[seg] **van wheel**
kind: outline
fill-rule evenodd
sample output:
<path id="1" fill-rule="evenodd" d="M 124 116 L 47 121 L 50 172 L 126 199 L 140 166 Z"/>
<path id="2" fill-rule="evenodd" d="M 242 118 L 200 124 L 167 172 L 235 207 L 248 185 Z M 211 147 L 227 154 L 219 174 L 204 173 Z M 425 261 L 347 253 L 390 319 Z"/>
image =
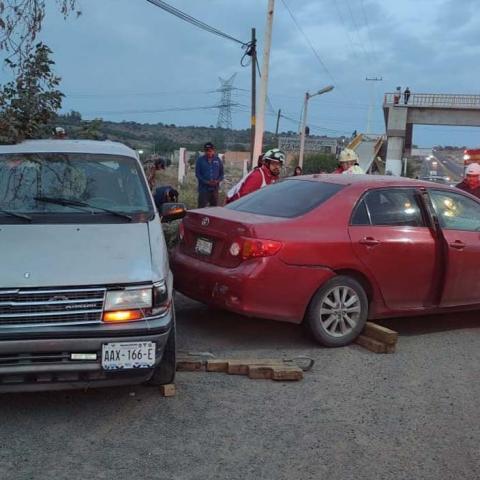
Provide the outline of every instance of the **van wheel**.
<path id="1" fill-rule="evenodd" d="M 349 344 L 363 331 L 368 315 L 368 301 L 365 291 L 359 282 L 348 276 L 339 275 L 330 280 L 317 291 L 311 302 L 306 315 L 306 323 L 315 339 L 321 344 L 327 347 L 337 347 Z"/>
<path id="2" fill-rule="evenodd" d="M 176 324 L 174 307 L 172 306 L 173 315 L 172 324 L 161 362 L 155 370 L 148 383 L 155 386 L 169 384 L 174 382 L 176 369 Z"/>

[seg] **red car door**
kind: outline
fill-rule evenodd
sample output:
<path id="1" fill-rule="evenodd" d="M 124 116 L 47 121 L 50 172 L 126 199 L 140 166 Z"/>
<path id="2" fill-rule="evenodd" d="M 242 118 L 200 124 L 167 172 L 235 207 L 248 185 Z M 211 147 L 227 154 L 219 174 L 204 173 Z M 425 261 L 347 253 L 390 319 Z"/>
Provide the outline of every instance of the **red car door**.
<path id="1" fill-rule="evenodd" d="M 445 280 L 440 305 L 444 307 L 480 304 L 480 202 L 473 199 L 459 192 L 447 190 L 432 190 L 429 193 L 446 242 L 447 262 Z"/>
<path id="2" fill-rule="evenodd" d="M 376 279 L 387 306 L 393 310 L 400 310 L 431 306 L 438 291 L 438 286 L 435 280 L 438 274 L 439 260 L 439 246 L 426 222 L 418 193 L 412 188 L 391 188 L 387 189 L 372 189 L 365 194 L 354 211 L 349 229 L 350 236 L 354 251 L 372 277 Z"/>

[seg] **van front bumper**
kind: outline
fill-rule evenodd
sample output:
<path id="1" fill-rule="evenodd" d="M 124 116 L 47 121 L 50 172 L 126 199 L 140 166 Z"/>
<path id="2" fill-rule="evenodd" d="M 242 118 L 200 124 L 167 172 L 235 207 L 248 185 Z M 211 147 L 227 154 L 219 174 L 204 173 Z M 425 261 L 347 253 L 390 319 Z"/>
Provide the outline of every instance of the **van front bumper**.
<path id="1" fill-rule="evenodd" d="M 143 383 L 150 379 L 155 369 L 161 362 L 172 324 L 173 311 L 171 309 L 166 315 L 121 325 L 107 325 L 103 324 L 54 327 L 1 329 L 0 334 L 0 392 L 36 391 L 47 390 L 78 389 Z M 156 357 L 154 367 L 111 371 L 102 369 L 102 346 L 107 343 L 122 342 L 141 342 L 150 341 L 156 343 Z M 96 354 L 96 360 L 71 360 L 71 353 Z"/>

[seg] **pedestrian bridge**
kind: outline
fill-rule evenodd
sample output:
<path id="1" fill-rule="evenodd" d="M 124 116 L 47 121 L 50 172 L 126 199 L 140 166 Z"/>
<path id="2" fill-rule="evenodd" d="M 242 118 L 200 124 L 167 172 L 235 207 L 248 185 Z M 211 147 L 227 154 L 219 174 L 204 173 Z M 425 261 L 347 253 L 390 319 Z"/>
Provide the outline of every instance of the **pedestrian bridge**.
<path id="1" fill-rule="evenodd" d="M 386 127 L 387 139 L 386 170 L 395 175 L 400 175 L 402 171 L 402 163 L 404 156 L 409 154 L 412 146 L 413 125 L 472 126 L 480 127 L 480 95 L 415 93 L 410 95 L 407 102 L 403 95 L 399 96 L 397 92 L 385 94 L 383 107 Z"/>

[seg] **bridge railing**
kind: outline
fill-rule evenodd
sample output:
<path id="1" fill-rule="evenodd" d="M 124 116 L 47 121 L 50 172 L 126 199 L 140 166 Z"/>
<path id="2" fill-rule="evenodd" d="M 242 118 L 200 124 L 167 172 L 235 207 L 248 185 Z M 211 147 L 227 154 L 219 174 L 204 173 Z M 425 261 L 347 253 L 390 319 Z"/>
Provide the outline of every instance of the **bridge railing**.
<path id="1" fill-rule="evenodd" d="M 452 94 L 435 94 L 415 93 L 410 95 L 407 102 L 405 102 L 405 98 L 402 91 L 401 96 L 397 93 L 386 93 L 384 99 L 384 106 L 397 105 L 411 107 L 438 108 L 464 108 L 480 109 L 480 95 Z"/>

